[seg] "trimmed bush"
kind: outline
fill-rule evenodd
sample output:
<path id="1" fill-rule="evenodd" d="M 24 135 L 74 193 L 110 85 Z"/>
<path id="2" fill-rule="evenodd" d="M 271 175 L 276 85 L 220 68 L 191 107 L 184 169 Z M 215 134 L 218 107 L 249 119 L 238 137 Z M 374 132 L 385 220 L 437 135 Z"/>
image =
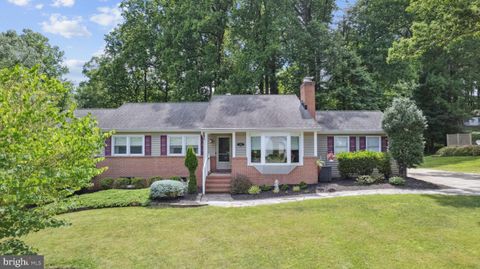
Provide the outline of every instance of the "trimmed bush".
<path id="1" fill-rule="evenodd" d="M 123 189 L 127 188 L 127 186 L 131 184 L 131 180 L 128 178 L 118 178 L 114 179 L 113 187 L 117 189 Z"/>
<path id="2" fill-rule="evenodd" d="M 283 191 L 288 191 L 290 188 L 291 187 L 287 184 L 283 184 L 280 186 L 280 190 Z"/>
<path id="3" fill-rule="evenodd" d="M 139 189 L 148 187 L 147 184 L 146 180 L 142 178 L 132 178 L 130 181 L 130 185 L 134 185 L 134 187 L 135 189 Z"/>
<path id="4" fill-rule="evenodd" d="M 257 195 L 261 193 L 261 190 L 259 186 L 255 185 L 251 186 L 248 190 L 248 193 L 251 195 Z"/>
<path id="5" fill-rule="evenodd" d="M 480 146 L 478 145 L 473 145 L 469 146 L 452 146 L 444 147 L 438 150 L 436 154 L 443 157 L 454 156 L 480 156 Z"/>
<path id="6" fill-rule="evenodd" d="M 362 175 L 358 177 L 357 176 L 356 180 L 358 184 L 365 185 L 374 184 L 376 182 L 376 178 L 373 177 L 369 175 Z"/>
<path id="7" fill-rule="evenodd" d="M 171 180 L 183 182 L 183 179 L 181 177 L 177 176 L 172 176 L 174 177 L 167 178 Z"/>
<path id="8" fill-rule="evenodd" d="M 185 188 L 185 183 L 179 182 L 180 181 L 168 180 L 160 180 L 162 181 L 157 181 L 153 183 L 150 187 L 150 198 L 153 199 L 158 199 L 175 198 L 184 196 L 186 187 Z"/>
<path id="9" fill-rule="evenodd" d="M 188 193 L 192 194 L 197 193 L 198 189 L 197 186 L 197 182 L 195 172 L 198 166 L 198 160 L 192 147 L 187 148 L 187 152 L 184 163 L 187 168 L 189 172 L 188 187 Z"/>
<path id="10" fill-rule="evenodd" d="M 264 184 L 260 186 L 260 189 L 265 192 L 268 191 L 272 190 L 273 188 L 273 186 L 269 186 L 269 185 Z"/>
<path id="11" fill-rule="evenodd" d="M 340 173 L 343 178 L 350 178 L 355 177 L 358 175 L 371 175 L 375 168 L 376 168 L 383 174 L 388 177 L 391 173 L 390 161 L 390 157 L 388 153 L 379 152 L 363 151 L 358 151 L 354 152 L 345 152 L 337 154 L 338 168 Z"/>
<path id="12" fill-rule="evenodd" d="M 163 178 L 158 176 L 154 176 L 156 177 L 152 177 L 148 179 L 148 186 L 149 186 L 153 183 L 157 181 L 163 180 Z"/>
<path id="13" fill-rule="evenodd" d="M 306 182 L 302 181 L 301 181 L 299 185 L 300 189 L 304 190 L 308 188 L 308 184 Z"/>
<path id="14" fill-rule="evenodd" d="M 99 183 L 102 189 L 106 190 L 107 189 L 112 189 L 113 187 L 114 179 L 112 178 L 104 178 L 99 180 Z"/>
<path id="15" fill-rule="evenodd" d="M 405 180 L 404 178 L 400 177 L 392 177 L 389 179 L 389 183 L 392 185 L 404 185 L 406 181 Z"/>
<path id="16" fill-rule="evenodd" d="M 231 193 L 234 194 L 246 194 L 252 185 L 253 185 L 249 179 L 244 175 L 239 174 L 234 177 L 231 182 Z"/>

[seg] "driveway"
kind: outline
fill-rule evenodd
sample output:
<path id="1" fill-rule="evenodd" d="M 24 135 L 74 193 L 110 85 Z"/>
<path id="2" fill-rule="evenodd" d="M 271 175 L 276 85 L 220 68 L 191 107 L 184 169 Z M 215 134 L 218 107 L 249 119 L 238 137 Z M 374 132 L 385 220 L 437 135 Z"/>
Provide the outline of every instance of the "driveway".
<path id="1" fill-rule="evenodd" d="M 447 190 L 449 189 L 453 191 L 458 190 L 462 191 L 464 193 L 480 194 L 480 174 L 471 174 L 465 173 L 451 172 L 429 169 L 408 169 L 408 176 L 414 178 L 436 184 L 445 186 Z"/>

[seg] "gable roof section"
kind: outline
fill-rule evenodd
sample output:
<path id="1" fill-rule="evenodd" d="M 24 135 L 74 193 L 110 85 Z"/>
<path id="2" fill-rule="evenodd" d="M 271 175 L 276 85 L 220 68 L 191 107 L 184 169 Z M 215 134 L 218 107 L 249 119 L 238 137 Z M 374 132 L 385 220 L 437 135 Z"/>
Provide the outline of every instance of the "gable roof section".
<path id="1" fill-rule="evenodd" d="M 380 111 L 316 111 L 316 118 L 322 133 L 323 132 L 340 133 L 383 133 L 382 124 L 383 113 Z"/>
<path id="2" fill-rule="evenodd" d="M 128 103 L 123 105 L 117 109 L 93 109 L 77 110 L 76 115 L 80 116 L 85 115 L 89 112 L 98 119 L 100 128 L 106 130 L 129 131 L 157 131 L 180 130 L 196 130 L 200 129 L 205 116 L 208 103 L 204 102 L 185 102 L 183 103 Z"/>
<path id="3" fill-rule="evenodd" d="M 209 104 L 203 126 L 204 129 L 241 129 L 245 130 L 252 129 L 316 129 L 318 125 L 308 112 L 301 104 L 297 96 L 293 95 L 221 95 L 213 96 Z"/>

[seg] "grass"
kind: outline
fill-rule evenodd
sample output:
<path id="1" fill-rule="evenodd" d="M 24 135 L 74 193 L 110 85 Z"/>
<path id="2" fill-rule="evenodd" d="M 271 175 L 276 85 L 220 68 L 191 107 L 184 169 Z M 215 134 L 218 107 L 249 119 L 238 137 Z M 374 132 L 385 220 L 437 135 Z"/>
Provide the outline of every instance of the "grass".
<path id="1" fill-rule="evenodd" d="M 115 207 L 138 206 L 148 204 L 149 188 L 144 189 L 124 190 L 118 189 L 114 189 L 79 195 L 76 195 L 69 198 L 57 208 L 54 209 L 57 214 L 76 211 L 87 209 L 108 208 Z"/>
<path id="2" fill-rule="evenodd" d="M 480 268 L 480 196 L 377 195 L 371 196 L 346 197 L 242 208 L 223 208 L 211 207 L 189 208 L 150 208 L 140 207 L 114 208 L 83 211 L 61 215 L 65 219 L 71 222 L 71 226 L 41 231 L 26 237 L 26 242 L 39 249 L 49 267 L 72 268 L 387 268 Z"/>
<path id="3" fill-rule="evenodd" d="M 424 159 L 424 163 L 418 168 L 427 168 L 448 171 L 456 172 L 475 173 L 480 173 L 480 157 L 468 156 L 445 157 L 433 156 L 426 156 Z"/>

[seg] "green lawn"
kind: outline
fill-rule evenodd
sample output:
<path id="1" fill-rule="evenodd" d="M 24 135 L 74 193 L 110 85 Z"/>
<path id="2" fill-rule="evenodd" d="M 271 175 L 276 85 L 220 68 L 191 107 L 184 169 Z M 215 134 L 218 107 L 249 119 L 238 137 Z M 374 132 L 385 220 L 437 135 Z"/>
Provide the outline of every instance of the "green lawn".
<path id="1" fill-rule="evenodd" d="M 119 207 L 148 205 L 149 189 L 144 189 L 125 190 L 117 189 L 107 190 L 91 193 L 73 196 L 68 198 L 61 206 L 54 209 L 57 214 L 62 213 L 76 211 L 86 209 L 104 208 Z M 51 207 L 53 205 L 47 205 L 47 207 Z"/>
<path id="2" fill-rule="evenodd" d="M 200 207 L 196 208 L 151 208 L 137 207 L 98 209 L 65 214 L 59 216 L 71 222 L 71 226 L 41 231 L 27 237 L 26 241 L 40 250 L 49 266 L 75 268 L 480 268 L 480 196 L 377 195 L 314 200 L 276 205 L 241 208 Z"/>
<path id="3" fill-rule="evenodd" d="M 480 173 L 480 157 L 476 156 L 477 157 L 469 156 L 448 157 L 430 156 L 426 156 L 424 159 L 424 163 L 419 168 L 427 168 L 448 171 L 456 172 L 475 173 Z"/>

